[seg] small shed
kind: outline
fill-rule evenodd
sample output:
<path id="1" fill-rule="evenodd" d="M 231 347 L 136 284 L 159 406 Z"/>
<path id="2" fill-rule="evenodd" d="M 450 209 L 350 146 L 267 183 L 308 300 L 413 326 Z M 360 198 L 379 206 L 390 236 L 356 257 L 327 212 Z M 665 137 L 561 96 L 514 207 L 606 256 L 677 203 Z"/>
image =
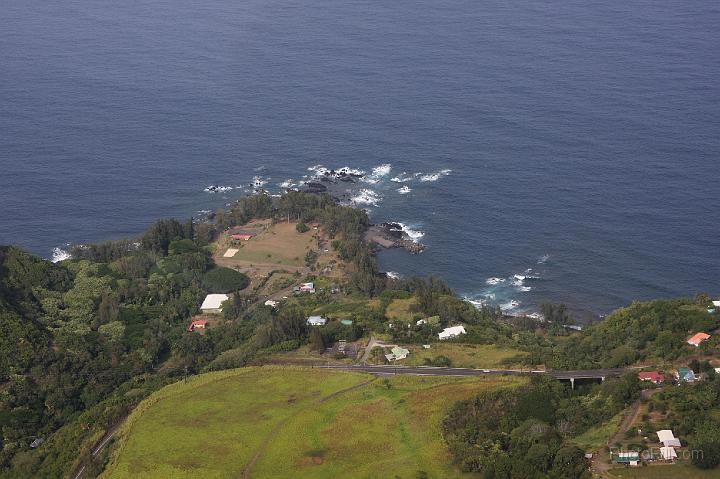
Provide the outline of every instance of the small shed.
<path id="1" fill-rule="evenodd" d="M 311 326 L 322 326 L 326 324 L 327 323 L 327 319 L 320 316 L 309 316 L 307 320 L 307 324 Z"/>
<path id="2" fill-rule="evenodd" d="M 639 452 L 635 451 L 624 451 L 613 455 L 613 462 L 617 463 L 628 464 L 632 466 L 638 466 L 640 459 Z"/>

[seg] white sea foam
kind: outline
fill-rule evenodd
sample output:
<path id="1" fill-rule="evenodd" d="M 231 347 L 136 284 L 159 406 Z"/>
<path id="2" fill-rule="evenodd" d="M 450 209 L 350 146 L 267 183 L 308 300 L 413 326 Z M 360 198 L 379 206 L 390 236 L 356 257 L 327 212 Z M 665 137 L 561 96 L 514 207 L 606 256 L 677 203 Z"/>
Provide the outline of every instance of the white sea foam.
<path id="1" fill-rule="evenodd" d="M 406 186 L 402 186 L 402 187 L 397 189 L 397 192 L 404 195 L 409 193 L 413 190 L 412 189 Z"/>
<path id="2" fill-rule="evenodd" d="M 494 277 L 490 277 L 492 278 L 488 278 L 485 282 L 489 285 L 496 285 L 505 282 L 505 280 L 504 278 Z"/>
<path id="3" fill-rule="evenodd" d="M 545 254 L 539 258 L 537 262 L 537 264 L 543 264 L 547 262 L 549 260 L 550 256 L 549 254 Z"/>
<path id="4" fill-rule="evenodd" d="M 390 181 L 398 183 L 403 183 L 408 182 L 413 180 L 413 176 L 409 176 L 406 172 L 402 172 L 400 175 L 393 177 Z"/>
<path id="5" fill-rule="evenodd" d="M 51 260 L 53 263 L 57 263 L 61 261 L 67 260 L 71 258 L 71 254 L 65 249 L 59 247 L 55 247 L 52 251 L 52 256 Z"/>
<path id="6" fill-rule="evenodd" d="M 512 299 L 511 300 L 505 303 L 499 305 L 500 309 L 505 312 L 506 311 L 510 311 L 517 308 L 520 304 L 520 302 L 516 300 Z"/>
<path id="7" fill-rule="evenodd" d="M 261 176 L 254 176 L 253 179 L 251 186 L 254 188 L 261 188 L 266 184 L 268 183 L 268 179 L 260 177 Z"/>
<path id="8" fill-rule="evenodd" d="M 361 189 L 355 196 L 350 199 L 355 204 L 364 204 L 373 206 L 377 206 L 382 199 L 382 196 L 378 193 L 370 189 Z"/>
<path id="9" fill-rule="evenodd" d="M 335 175 L 336 176 L 344 175 L 363 176 L 365 175 L 365 171 L 349 167 L 350 166 L 345 166 L 340 168 L 334 169 Z M 322 176 L 331 175 L 332 170 L 323 165 L 319 164 L 307 168 L 308 171 L 313 171 L 316 177 Z"/>
<path id="10" fill-rule="evenodd" d="M 404 223 L 398 222 L 397 224 L 401 226 L 401 229 L 405 235 L 407 235 L 412 241 L 417 243 L 425 234 L 423 231 L 413 229 Z"/>
<path id="11" fill-rule="evenodd" d="M 280 187 L 286 189 L 296 186 L 296 184 L 293 179 L 288 179 L 277 185 Z"/>
<path id="12" fill-rule="evenodd" d="M 419 178 L 421 182 L 432 182 L 436 181 L 445 176 L 449 175 L 453 171 L 449 169 L 444 169 L 437 172 L 425 174 L 420 174 Z"/>
<path id="13" fill-rule="evenodd" d="M 399 273 L 391 271 L 388 271 L 385 273 L 388 278 L 396 280 L 401 278 L 401 276 Z"/>
<path id="14" fill-rule="evenodd" d="M 232 186 L 212 185 L 208 185 L 204 190 L 205 192 L 216 193 L 220 193 L 232 190 L 236 188 L 237 187 Z"/>

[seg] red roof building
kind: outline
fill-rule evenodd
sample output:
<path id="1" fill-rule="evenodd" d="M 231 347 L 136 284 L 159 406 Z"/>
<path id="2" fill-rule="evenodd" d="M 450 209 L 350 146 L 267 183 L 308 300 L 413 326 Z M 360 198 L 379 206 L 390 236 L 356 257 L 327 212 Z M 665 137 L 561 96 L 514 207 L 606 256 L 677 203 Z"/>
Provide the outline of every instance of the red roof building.
<path id="1" fill-rule="evenodd" d="M 190 323 L 190 324 L 187 329 L 188 332 L 193 332 L 196 328 L 201 329 L 205 329 L 207 325 L 208 321 L 206 320 L 195 320 Z"/>
<path id="2" fill-rule="evenodd" d="M 703 332 L 699 332 L 687 340 L 687 343 L 696 347 L 699 347 L 700 344 L 705 341 L 711 337 L 709 334 Z"/>
<path id="3" fill-rule="evenodd" d="M 663 374 L 656 371 L 648 371 L 644 372 L 639 372 L 638 376 L 641 381 L 649 381 L 658 384 L 662 383 L 665 379 Z"/>

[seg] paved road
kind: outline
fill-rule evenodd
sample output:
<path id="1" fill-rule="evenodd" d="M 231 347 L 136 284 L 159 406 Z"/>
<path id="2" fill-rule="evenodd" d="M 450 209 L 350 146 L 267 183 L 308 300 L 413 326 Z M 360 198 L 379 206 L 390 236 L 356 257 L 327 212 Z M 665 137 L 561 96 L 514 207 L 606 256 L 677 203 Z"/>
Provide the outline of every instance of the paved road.
<path id="1" fill-rule="evenodd" d="M 317 364 L 315 368 L 334 369 L 356 371 L 379 375 L 391 375 L 398 374 L 432 376 L 473 376 L 496 375 L 513 375 L 546 374 L 560 380 L 579 379 L 600 379 L 619 376 L 627 370 L 621 369 L 606 369 L 571 371 L 565 371 L 521 369 L 479 369 L 423 366 L 419 367 L 384 365 L 337 365 Z"/>

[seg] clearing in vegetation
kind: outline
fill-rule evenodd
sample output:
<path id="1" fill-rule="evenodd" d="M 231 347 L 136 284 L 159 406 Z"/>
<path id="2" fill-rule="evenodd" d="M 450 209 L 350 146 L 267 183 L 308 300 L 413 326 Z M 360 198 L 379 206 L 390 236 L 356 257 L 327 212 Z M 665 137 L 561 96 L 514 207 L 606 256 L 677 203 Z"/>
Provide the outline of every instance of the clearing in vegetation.
<path id="1" fill-rule="evenodd" d="M 303 233 L 297 232 L 295 223 L 279 223 L 274 225 L 268 224 L 268 228 L 257 228 L 258 235 L 247 241 L 229 242 L 232 247 L 239 250 L 232 258 L 225 259 L 240 265 L 244 263 L 251 264 L 270 264 L 300 267 L 304 266 L 306 252 L 311 249 L 317 250 L 317 242 L 313 237 L 317 230 L 313 230 Z M 221 241 L 229 241 L 226 237 Z"/>
<path id="2" fill-rule="evenodd" d="M 444 356 L 450 359 L 452 367 L 471 368 L 487 368 L 508 367 L 512 359 L 523 355 L 523 351 L 491 345 L 448 343 L 437 342 L 431 344 L 431 349 L 425 349 L 420 345 L 406 346 L 411 352 L 407 359 L 398 361 L 398 364 L 416 366 L 426 365 L 426 359 L 431 361 L 439 356 Z"/>
<path id="3" fill-rule="evenodd" d="M 451 464 L 452 458 L 440 437 L 440 423 L 448 408 L 456 401 L 491 389 L 515 387 L 524 383 L 526 379 L 515 377 L 480 378 L 438 378 L 398 376 L 380 380 L 365 374 L 270 366 L 205 374 L 164 388 L 145 401 L 131 415 L 120 434 L 120 446 L 102 478 L 156 477 L 335 478 L 395 477 L 413 479 L 425 472 L 431 477 L 465 477 Z"/>

